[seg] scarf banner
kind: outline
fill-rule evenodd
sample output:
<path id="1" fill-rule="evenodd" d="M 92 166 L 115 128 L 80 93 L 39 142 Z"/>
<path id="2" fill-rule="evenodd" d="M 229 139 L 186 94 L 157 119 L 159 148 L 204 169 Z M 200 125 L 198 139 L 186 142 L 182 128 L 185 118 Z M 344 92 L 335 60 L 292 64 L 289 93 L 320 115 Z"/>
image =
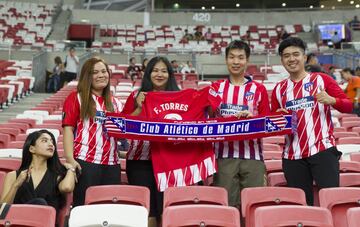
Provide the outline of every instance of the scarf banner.
<path id="1" fill-rule="evenodd" d="M 106 130 L 109 136 L 120 138 L 166 142 L 214 142 L 223 141 L 246 140 L 272 136 L 290 134 L 292 133 L 296 126 L 295 119 L 290 115 L 271 115 L 251 118 L 247 119 L 229 118 L 217 118 L 201 121 L 191 121 L 153 120 L 144 119 L 139 117 L 124 115 L 117 113 L 107 113 L 107 119 L 105 125 Z"/>

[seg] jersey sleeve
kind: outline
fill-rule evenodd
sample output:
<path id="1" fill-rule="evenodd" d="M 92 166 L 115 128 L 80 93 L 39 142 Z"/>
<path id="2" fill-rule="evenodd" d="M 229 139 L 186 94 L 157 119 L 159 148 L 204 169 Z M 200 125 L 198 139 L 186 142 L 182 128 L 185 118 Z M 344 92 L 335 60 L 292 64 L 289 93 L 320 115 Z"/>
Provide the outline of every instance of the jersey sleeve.
<path id="1" fill-rule="evenodd" d="M 212 110 L 215 111 L 218 107 L 220 104 L 222 100 L 220 96 L 217 91 L 217 89 L 212 86 L 207 87 L 203 88 L 207 94 L 208 98 L 208 103 Z"/>
<path id="2" fill-rule="evenodd" d="M 77 94 L 78 93 L 74 92 L 70 94 L 66 99 L 63 106 L 63 115 L 62 126 L 71 126 L 75 128 L 79 119 L 80 115 L 80 106 Z"/>
<path id="3" fill-rule="evenodd" d="M 351 113 L 353 109 L 353 104 L 343 91 L 338 85 L 335 80 L 331 78 L 332 77 L 326 75 L 322 75 L 325 85 L 325 90 L 328 94 L 336 99 L 336 103 L 333 106 L 335 109 L 341 112 L 346 113 Z"/>
<path id="4" fill-rule="evenodd" d="M 271 112 L 276 112 L 280 107 L 281 109 L 281 106 L 277 99 L 276 91 L 279 85 L 278 83 L 274 88 L 271 95 Z"/>
<path id="5" fill-rule="evenodd" d="M 356 76 L 356 77 L 353 78 L 354 81 L 353 86 L 355 89 L 358 88 L 360 88 L 360 78 Z"/>
<path id="6" fill-rule="evenodd" d="M 133 91 L 128 97 L 124 106 L 122 110 L 122 113 L 125 114 L 131 114 L 135 109 L 135 99 L 137 92 L 138 91 Z"/>
<path id="7" fill-rule="evenodd" d="M 266 115 L 270 113 L 269 99 L 268 96 L 267 91 L 264 85 L 260 85 L 259 89 L 261 97 L 261 101 L 259 103 L 258 110 L 260 115 Z"/>

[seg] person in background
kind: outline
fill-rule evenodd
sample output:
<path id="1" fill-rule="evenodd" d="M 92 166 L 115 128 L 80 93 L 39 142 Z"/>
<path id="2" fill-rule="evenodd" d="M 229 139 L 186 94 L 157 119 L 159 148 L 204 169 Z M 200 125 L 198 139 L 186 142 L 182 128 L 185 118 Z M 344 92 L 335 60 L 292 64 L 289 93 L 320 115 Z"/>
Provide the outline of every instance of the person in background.
<path id="1" fill-rule="evenodd" d="M 289 37 L 281 42 L 278 49 L 282 64 L 290 76 L 288 78 L 278 82 L 273 90 L 271 100 L 271 111 L 275 112 L 292 114 L 294 119 L 294 133 L 285 136 L 286 140 L 286 144 L 283 152 L 282 167 L 288 186 L 301 189 L 305 192 L 307 204 L 314 205 L 313 190 L 313 183 L 315 182 L 319 189 L 339 186 L 339 160 L 342 154 L 337 150 L 333 133 L 333 125 L 331 115 L 331 108 L 347 113 L 352 112 L 352 103 L 334 80 L 327 75 L 319 72 L 313 73 L 306 72 L 304 67 L 306 59 L 305 50 L 307 45 L 300 38 L 294 37 Z"/>
<path id="2" fill-rule="evenodd" d="M 246 42 L 249 46 L 250 44 L 251 39 L 252 39 L 250 30 L 247 30 L 246 33 L 242 38 L 243 41 Z"/>
<path id="3" fill-rule="evenodd" d="M 149 227 L 156 227 L 157 223 L 161 223 L 161 218 L 163 207 L 163 193 L 158 191 L 156 181 L 153 170 L 152 163 L 150 159 L 150 145 L 149 141 L 130 140 L 130 147 L 127 153 L 126 170 L 129 184 L 148 187 L 150 191 L 150 204 L 149 223 Z M 137 116 L 141 115 L 142 111 L 142 105 L 145 99 L 147 92 L 156 91 L 176 91 L 180 90 L 177 85 L 171 65 L 167 59 L 163 57 L 155 57 L 150 60 L 145 72 L 140 89 L 132 92 L 126 102 L 122 113 Z"/>
<path id="4" fill-rule="evenodd" d="M 194 34 L 194 40 L 199 41 L 205 40 L 204 39 L 204 37 L 202 32 L 202 28 L 201 26 L 197 26 L 196 29 L 195 33 Z"/>
<path id="5" fill-rule="evenodd" d="M 357 66 L 355 69 L 355 76 L 356 76 L 360 77 L 360 66 Z"/>
<path id="6" fill-rule="evenodd" d="M 172 60 L 171 63 L 172 68 L 174 73 L 179 73 L 180 72 L 180 68 L 176 60 Z"/>
<path id="7" fill-rule="evenodd" d="M 141 72 L 142 76 L 143 77 L 145 70 L 149 60 L 147 59 L 149 58 L 144 58 L 142 62 Z"/>
<path id="8" fill-rule="evenodd" d="M 55 137 L 52 133 L 47 130 L 43 129 L 42 130 L 31 132 L 26 139 L 22 151 L 22 161 L 18 170 L 7 173 L 4 182 L 1 198 L 1 203 L 18 204 L 27 204 L 48 205 L 54 207 L 58 213 L 65 202 L 65 194 L 73 191 L 76 181 L 76 174 L 74 166 L 68 163 L 61 164 L 58 156 Z"/>
<path id="9" fill-rule="evenodd" d="M 193 40 L 194 39 L 193 35 L 188 32 L 188 29 L 185 29 L 184 32 L 184 36 L 183 34 L 182 41 L 183 41 L 187 42 Z"/>
<path id="10" fill-rule="evenodd" d="M 331 38 L 332 44 L 333 42 L 333 47 L 336 49 L 340 49 L 341 47 L 341 43 L 342 39 L 340 35 L 339 35 L 337 31 L 336 30 Z"/>
<path id="11" fill-rule="evenodd" d="M 325 72 L 320 65 L 318 61 L 318 60 L 317 56 L 313 53 L 309 53 L 307 56 L 306 60 L 305 71 L 310 72 L 320 72 L 325 73 Z"/>
<path id="12" fill-rule="evenodd" d="M 86 189 L 90 186 L 120 184 L 120 164 L 117 149 L 117 142 L 115 138 L 109 136 L 104 126 L 106 118 L 105 112 L 115 112 L 120 113 L 122 109 L 122 105 L 120 101 L 112 96 L 110 90 L 110 71 L 108 66 L 103 59 L 93 57 L 87 60 L 82 67 L 78 84 L 77 90 L 69 94 L 64 103 L 62 124 L 63 128 L 63 141 L 66 160 L 81 173 L 74 191 L 73 202 L 74 206 L 84 205 Z"/>
<path id="13" fill-rule="evenodd" d="M 348 98 L 352 101 L 353 105 L 353 113 L 356 113 L 359 117 L 360 115 L 360 110 L 359 106 L 360 98 L 360 77 L 354 76 L 354 75 L 353 71 L 349 68 L 345 68 L 341 71 L 341 75 L 344 80 L 348 82 L 345 92 Z"/>
<path id="14" fill-rule="evenodd" d="M 335 81 L 336 79 L 336 77 L 334 73 L 335 73 L 335 67 L 334 66 L 330 66 L 329 69 L 329 74 Z"/>
<path id="15" fill-rule="evenodd" d="M 207 30 L 207 31 L 204 36 L 205 40 L 208 41 L 208 42 L 210 45 L 213 41 L 213 37 L 210 26 Z"/>
<path id="16" fill-rule="evenodd" d="M 195 68 L 194 68 L 192 63 L 191 61 L 187 61 L 187 62 L 181 70 L 182 75 L 183 74 L 190 73 L 197 73 Z"/>
<path id="17" fill-rule="evenodd" d="M 55 65 L 47 85 L 47 92 L 57 92 L 60 88 L 61 75 L 64 69 L 64 65 L 63 65 L 61 57 L 57 56 L 56 56 L 54 60 Z"/>
<path id="18" fill-rule="evenodd" d="M 141 73 L 141 71 L 140 67 L 136 65 L 136 61 L 135 57 L 131 57 L 129 60 L 129 66 L 128 66 L 126 74 L 127 74 L 127 78 L 129 78 L 133 81 L 138 78 Z"/>
<path id="19" fill-rule="evenodd" d="M 61 79 L 63 79 L 61 82 L 61 87 L 66 86 L 68 82 L 69 82 L 76 79 L 78 70 L 79 63 L 79 59 L 77 55 L 76 56 L 76 51 L 74 47 L 71 47 L 70 46 L 68 55 L 66 56 L 64 61 L 65 71 L 64 77 Z"/>

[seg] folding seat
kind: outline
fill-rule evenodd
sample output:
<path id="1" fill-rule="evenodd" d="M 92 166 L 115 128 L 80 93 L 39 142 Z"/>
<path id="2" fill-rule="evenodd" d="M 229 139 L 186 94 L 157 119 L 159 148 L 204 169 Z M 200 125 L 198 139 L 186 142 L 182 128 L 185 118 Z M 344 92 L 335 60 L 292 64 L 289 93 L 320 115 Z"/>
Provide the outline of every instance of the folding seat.
<path id="1" fill-rule="evenodd" d="M 356 152 L 358 153 L 351 153 L 350 156 L 350 160 L 353 161 L 360 162 L 360 152 Z"/>
<path id="2" fill-rule="evenodd" d="M 241 191 L 241 211 L 244 218 L 246 222 L 246 226 L 255 226 L 254 212 L 257 207 L 276 205 L 306 205 L 306 201 L 305 194 L 301 189 L 282 187 L 255 187 L 251 188 L 246 188 Z"/>
<path id="3" fill-rule="evenodd" d="M 198 206 L 190 205 L 181 205 L 177 206 L 170 206 L 165 209 L 163 213 L 162 220 L 162 227 L 187 226 L 213 226 L 240 227 L 240 215 L 238 209 L 232 207 L 213 205 L 196 205 Z"/>
<path id="4" fill-rule="evenodd" d="M 268 174 L 276 172 L 280 172 L 284 171 L 282 169 L 282 160 L 266 160 L 264 161 L 267 173 Z"/>
<path id="5" fill-rule="evenodd" d="M 15 128 L 20 129 L 20 133 L 25 133 L 26 131 L 29 127 L 27 124 L 17 123 L 2 123 L 1 125 L 0 123 L 0 128 Z"/>
<path id="6" fill-rule="evenodd" d="M 360 173 L 360 163 L 353 161 L 349 161 L 341 160 L 339 161 L 340 167 L 339 165 L 340 173 Z"/>
<path id="7" fill-rule="evenodd" d="M 348 209 L 347 214 L 348 227 L 359 227 L 360 225 L 360 208 L 358 207 L 356 208 L 352 208 Z"/>
<path id="8" fill-rule="evenodd" d="M 340 187 L 360 187 L 360 173 L 340 173 Z"/>
<path id="9" fill-rule="evenodd" d="M 334 132 L 333 134 L 336 140 L 340 139 L 338 138 L 353 137 L 357 137 L 360 135 L 356 132 Z M 360 125 L 360 122 L 359 123 Z"/>
<path id="10" fill-rule="evenodd" d="M 17 149 L 7 148 L 3 149 L 5 148 L 1 149 L 0 150 L 0 158 L 20 158 L 21 160 L 22 156 L 22 149 Z"/>
<path id="11" fill-rule="evenodd" d="M 300 226 L 323 227 L 334 227 L 330 211 L 324 208 L 316 207 L 305 206 L 291 205 L 286 205 L 282 206 L 272 206 L 260 207 L 255 210 L 255 227 L 292 226 Z"/>
<path id="12" fill-rule="evenodd" d="M 265 151 L 264 150 L 263 155 L 264 160 L 281 160 L 282 158 L 282 152 L 276 151 Z"/>
<path id="13" fill-rule="evenodd" d="M 342 160 L 350 160 L 350 155 L 351 153 L 355 153 L 360 152 L 360 144 L 338 144 L 337 147 L 337 149 L 343 153 L 342 156 Z"/>
<path id="14" fill-rule="evenodd" d="M 10 135 L 10 141 L 14 141 L 16 138 L 16 136 L 20 134 L 20 129 L 16 128 L 4 128 L 0 127 L 0 134 L 5 134 Z"/>
<path id="15" fill-rule="evenodd" d="M 70 211 L 72 207 L 73 199 L 73 194 L 72 192 L 70 193 L 66 193 L 65 198 L 65 202 L 64 206 L 60 209 L 58 214 L 57 215 L 57 222 L 59 227 L 64 227 L 65 222 L 66 218 L 68 218 L 70 214 Z"/>
<path id="16" fill-rule="evenodd" d="M 185 205 L 196 204 L 194 205 L 206 204 L 219 205 L 228 206 L 228 198 L 227 191 L 223 188 L 219 187 L 201 186 L 190 186 L 186 187 L 171 187 L 166 189 L 164 193 L 164 204 L 163 202 L 164 209 L 169 206 L 180 205 Z"/>
<path id="17" fill-rule="evenodd" d="M 263 138 L 263 143 L 266 144 L 264 143 L 275 144 L 284 145 L 285 143 L 285 137 L 283 136 L 271 136 L 273 137 L 269 137 Z"/>
<path id="18" fill-rule="evenodd" d="M 287 185 L 287 181 L 286 180 L 283 172 L 272 172 L 274 173 L 269 173 L 267 177 L 268 182 L 268 186 L 282 186 L 282 187 Z"/>
<path id="19" fill-rule="evenodd" d="M 70 214 L 69 223 L 69 227 L 92 226 L 115 226 L 138 227 L 148 227 L 148 212 L 146 208 L 142 206 L 119 204 L 94 204 L 92 205 L 88 205 L 78 206 L 72 209 Z"/>
<path id="20" fill-rule="evenodd" d="M 11 139 L 10 135 L 6 134 L 4 134 L 0 133 L 0 148 L 7 148 L 9 141 L 10 143 L 10 137 Z"/>
<path id="21" fill-rule="evenodd" d="M 116 203 L 119 204 L 128 204 L 144 206 L 149 212 L 150 206 L 150 192 L 148 188 L 140 186 L 128 185 L 102 185 L 100 186 L 93 186 L 89 187 L 86 191 L 85 198 L 85 205 L 96 204 Z"/>
<path id="22" fill-rule="evenodd" d="M 351 131 L 352 128 L 355 127 L 359 126 L 359 121 L 344 121 L 346 122 L 342 122 L 341 127 L 347 128 L 346 129 L 347 131 Z"/>
<path id="23" fill-rule="evenodd" d="M 351 137 L 347 137 L 339 138 L 337 144 L 360 144 L 360 137 L 358 136 L 353 136 Z"/>
<path id="24" fill-rule="evenodd" d="M 263 150 L 266 151 L 275 151 L 282 152 L 283 150 L 281 146 L 277 144 L 269 143 L 263 143 Z"/>
<path id="25" fill-rule="evenodd" d="M 0 226 L 9 226 L 44 227 L 55 227 L 56 215 L 56 211 L 53 207 L 49 206 L 34 205 L 16 204 L 12 204 L 5 218 L 0 219 Z"/>
<path id="26" fill-rule="evenodd" d="M 337 132 L 346 132 L 346 128 L 342 127 L 334 127 L 334 133 Z M 355 126 L 353 129 L 354 131 Z M 360 127 L 359 128 L 360 130 Z"/>
<path id="27" fill-rule="evenodd" d="M 360 207 L 360 188 L 348 187 L 346 188 L 342 187 L 337 188 L 331 188 L 321 189 L 319 192 L 319 196 L 320 206 L 326 208 L 331 212 L 334 224 L 334 226 L 339 227 L 347 227 L 347 223 L 346 214 L 347 210 L 352 207 Z"/>

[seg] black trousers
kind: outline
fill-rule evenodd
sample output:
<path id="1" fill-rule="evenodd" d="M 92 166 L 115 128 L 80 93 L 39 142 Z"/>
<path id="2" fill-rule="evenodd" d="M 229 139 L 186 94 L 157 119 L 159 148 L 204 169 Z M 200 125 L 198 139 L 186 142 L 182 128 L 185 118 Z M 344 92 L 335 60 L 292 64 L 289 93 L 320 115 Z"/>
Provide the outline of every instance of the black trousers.
<path id="1" fill-rule="evenodd" d="M 159 192 L 157 188 L 156 179 L 155 180 L 152 164 L 152 162 L 148 160 L 126 160 L 126 170 L 128 181 L 130 185 L 144 186 L 150 189 L 150 208 L 149 217 L 156 217 L 159 221 L 162 214 L 163 208 L 163 192 Z"/>
<path id="2" fill-rule="evenodd" d="M 102 185 L 115 185 L 121 183 L 121 170 L 120 165 L 108 165 L 96 164 L 87 162 L 77 159 L 76 161 L 80 164 L 82 169 L 81 174 L 75 187 L 73 194 L 73 207 L 77 206 L 84 205 L 85 199 L 85 195 L 87 188 L 91 186 Z"/>
<path id="3" fill-rule="evenodd" d="M 289 187 L 293 187 L 302 189 L 305 193 L 308 206 L 314 204 L 313 191 L 313 182 L 314 180 L 319 189 L 333 187 L 339 187 L 339 159 L 342 153 L 337 150 L 335 146 L 307 158 L 302 159 L 298 160 L 293 160 L 283 159 L 282 165 L 286 180 Z"/>

